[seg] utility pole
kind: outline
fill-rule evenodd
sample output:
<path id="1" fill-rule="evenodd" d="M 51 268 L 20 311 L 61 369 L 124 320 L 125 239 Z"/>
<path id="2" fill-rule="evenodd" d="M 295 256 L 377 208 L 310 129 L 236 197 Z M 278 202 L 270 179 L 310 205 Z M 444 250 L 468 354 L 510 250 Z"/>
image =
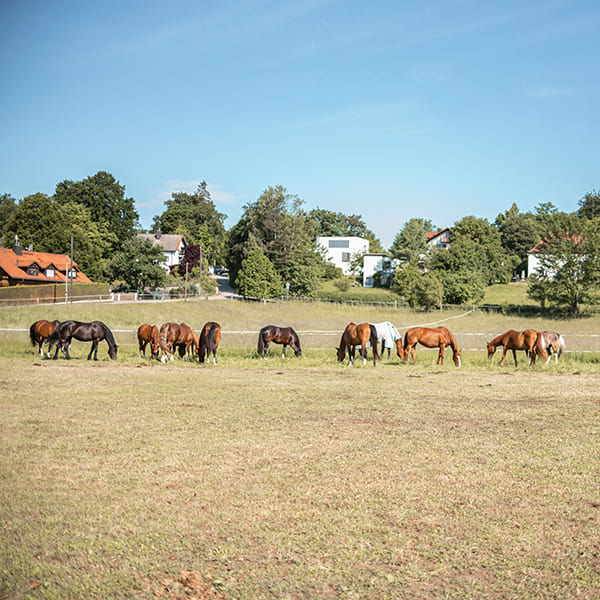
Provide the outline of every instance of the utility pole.
<path id="1" fill-rule="evenodd" d="M 73 235 L 71 235 L 71 263 L 71 267 L 69 271 L 70 281 L 70 294 L 71 298 L 70 301 L 72 304 L 73 300 L 73 279 L 72 275 L 73 265 Z"/>

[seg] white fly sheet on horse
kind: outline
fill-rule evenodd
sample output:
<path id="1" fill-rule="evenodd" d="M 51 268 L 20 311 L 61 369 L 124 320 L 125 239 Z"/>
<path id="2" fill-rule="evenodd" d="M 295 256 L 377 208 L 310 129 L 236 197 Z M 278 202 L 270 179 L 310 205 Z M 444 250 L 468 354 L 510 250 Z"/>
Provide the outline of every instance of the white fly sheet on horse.
<path id="1" fill-rule="evenodd" d="M 398 340 L 402 338 L 396 327 L 391 323 L 387 321 L 379 323 L 373 323 L 377 333 L 377 339 L 378 343 L 384 341 L 384 348 L 389 349 L 395 349 L 397 339 Z"/>

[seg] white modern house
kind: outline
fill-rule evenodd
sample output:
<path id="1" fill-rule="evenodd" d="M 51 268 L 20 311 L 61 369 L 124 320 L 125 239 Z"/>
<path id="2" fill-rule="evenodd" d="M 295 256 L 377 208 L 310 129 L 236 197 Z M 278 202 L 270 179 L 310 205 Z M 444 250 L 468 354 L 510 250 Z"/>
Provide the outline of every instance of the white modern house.
<path id="1" fill-rule="evenodd" d="M 183 235 L 179 234 L 162 234 L 159 229 L 156 233 L 146 234 L 148 233 L 141 233 L 137 234 L 137 238 L 150 240 L 154 246 L 159 246 L 166 259 L 166 263 L 164 263 L 167 272 L 171 272 L 171 270 L 182 262 L 184 249 L 187 245 Z"/>
<path id="2" fill-rule="evenodd" d="M 319 236 L 317 239 L 317 245 L 325 249 L 325 258 L 337 267 L 340 267 L 345 275 L 350 275 L 350 258 L 353 254 L 360 253 L 368 253 L 369 249 L 369 241 L 359 237 L 335 237 Z"/>
<path id="3" fill-rule="evenodd" d="M 374 287 L 374 274 L 381 271 L 381 284 L 384 286 L 389 285 L 389 282 L 395 271 L 400 261 L 397 259 L 393 259 L 384 253 L 370 253 L 364 255 L 363 274 L 363 287 Z"/>

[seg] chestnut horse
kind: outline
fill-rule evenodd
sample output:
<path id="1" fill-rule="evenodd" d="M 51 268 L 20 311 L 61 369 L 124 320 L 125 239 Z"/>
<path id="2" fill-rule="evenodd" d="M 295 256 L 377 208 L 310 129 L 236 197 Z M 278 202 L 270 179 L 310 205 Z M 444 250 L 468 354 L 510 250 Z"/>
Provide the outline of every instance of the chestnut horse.
<path id="1" fill-rule="evenodd" d="M 151 357 L 158 358 L 160 349 L 159 340 L 159 330 L 156 325 L 143 324 L 138 328 L 137 333 L 139 348 L 138 356 L 141 357 L 143 353 L 145 359 L 145 350 L 148 343 L 150 344 L 151 352 Z"/>
<path id="2" fill-rule="evenodd" d="M 497 336 L 487 344 L 488 358 L 492 358 L 495 352 L 497 346 L 503 345 L 503 352 L 500 366 L 503 366 L 506 354 L 508 350 L 512 351 L 515 364 L 517 366 L 516 350 L 520 350 L 524 351 L 530 356 L 530 366 L 535 365 L 536 353 L 546 359 L 547 353 L 541 342 L 541 332 L 532 329 L 528 329 L 520 332 L 513 330 L 509 330 Z"/>
<path id="3" fill-rule="evenodd" d="M 166 322 L 161 326 L 159 334 L 159 344 L 162 351 L 161 362 L 165 363 L 168 360 L 174 360 L 174 353 L 178 348 L 180 357 L 187 356 L 187 360 L 190 361 L 190 348 L 192 352 L 198 345 L 198 337 L 194 331 L 185 323 L 178 324 L 170 322 Z"/>
<path id="4" fill-rule="evenodd" d="M 259 333 L 257 348 L 257 353 L 266 359 L 269 346 L 272 342 L 283 345 L 282 354 L 284 360 L 286 350 L 288 345 L 291 347 L 297 357 L 301 357 L 301 348 L 299 338 L 297 334 L 292 327 L 281 327 L 269 325 L 262 328 Z"/>
<path id="5" fill-rule="evenodd" d="M 367 350 L 369 342 L 373 353 L 373 363 L 376 367 L 376 360 L 380 359 L 377 347 L 377 332 L 375 325 L 367 323 L 356 324 L 351 321 L 346 327 L 341 337 L 340 345 L 337 349 L 337 357 L 338 361 L 343 362 L 347 350 L 349 358 L 349 365 L 354 364 L 355 351 L 356 347 L 360 346 L 360 353 L 363 359 L 363 366 L 367 361 Z"/>
<path id="6" fill-rule="evenodd" d="M 49 344 L 48 349 L 48 358 L 50 358 L 50 351 L 54 343 L 56 343 L 57 339 L 50 340 L 56 330 L 60 325 L 60 321 L 56 320 L 55 321 L 39 320 L 30 325 L 30 338 L 32 345 L 39 344 L 39 355 L 43 357 L 42 345 L 46 342 Z"/>
<path id="7" fill-rule="evenodd" d="M 416 327 L 410 328 L 406 333 L 404 339 L 404 362 L 407 363 L 409 351 L 413 360 L 413 364 L 416 364 L 415 355 L 415 346 L 419 343 L 424 346 L 430 348 L 439 347 L 437 363 L 443 365 L 445 349 L 447 346 L 451 347 L 453 354 L 453 361 L 457 367 L 461 367 L 461 354 L 453 334 L 445 327 L 441 326 L 436 328 Z"/>
<path id="8" fill-rule="evenodd" d="M 542 332 L 540 342 L 547 354 L 546 365 L 550 361 L 552 353 L 554 355 L 556 365 L 558 358 L 565 352 L 566 348 L 564 339 L 561 335 L 553 331 L 547 330 Z"/>
<path id="9" fill-rule="evenodd" d="M 199 338 L 199 344 L 196 350 L 200 364 L 204 362 L 206 355 L 206 363 L 209 364 L 209 357 L 212 351 L 213 357 L 213 361 L 216 366 L 217 362 L 216 356 L 221 336 L 221 328 L 218 322 L 208 322 L 204 325 Z"/>

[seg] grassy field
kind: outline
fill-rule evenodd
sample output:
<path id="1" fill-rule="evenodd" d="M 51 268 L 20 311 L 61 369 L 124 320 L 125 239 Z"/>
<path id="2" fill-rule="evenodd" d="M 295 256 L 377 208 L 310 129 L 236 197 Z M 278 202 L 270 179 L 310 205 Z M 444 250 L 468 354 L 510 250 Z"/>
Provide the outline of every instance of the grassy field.
<path id="1" fill-rule="evenodd" d="M 474 313 L 416 313 L 315 304 L 244 304 L 232 301 L 197 301 L 145 305 L 84 305 L 0 309 L 1 329 L 25 329 L 37 318 L 101 319 L 118 332 L 119 361 L 109 361 L 103 344 L 98 363 L 85 361 L 89 345 L 73 342 L 73 361 L 39 359 L 22 331 L 0 332 L 0 483 L 0 598 L 425 598 L 600 598 L 599 369 L 592 334 L 600 332 L 598 319 L 552 322 Z M 463 343 L 473 342 L 462 368 L 435 365 L 435 352 L 417 349 L 418 366 L 401 366 L 397 358 L 385 359 L 377 367 L 340 365 L 333 356 L 337 335 L 303 335 L 304 357 L 282 360 L 275 352 L 267 362 L 254 356 L 255 332 L 266 323 L 291 324 L 299 331 L 340 331 L 349 320 L 392 321 L 401 327 L 444 318 Z M 205 320 L 219 320 L 225 331 L 218 367 L 179 362 L 165 365 L 138 358 L 131 332 L 140 322 L 186 321 L 198 329 Z M 565 334 L 569 348 L 589 344 L 591 352 L 572 352 L 556 365 L 517 368 L 485 359 L 478 336 L 526 326 L 557 329 Z"/>

